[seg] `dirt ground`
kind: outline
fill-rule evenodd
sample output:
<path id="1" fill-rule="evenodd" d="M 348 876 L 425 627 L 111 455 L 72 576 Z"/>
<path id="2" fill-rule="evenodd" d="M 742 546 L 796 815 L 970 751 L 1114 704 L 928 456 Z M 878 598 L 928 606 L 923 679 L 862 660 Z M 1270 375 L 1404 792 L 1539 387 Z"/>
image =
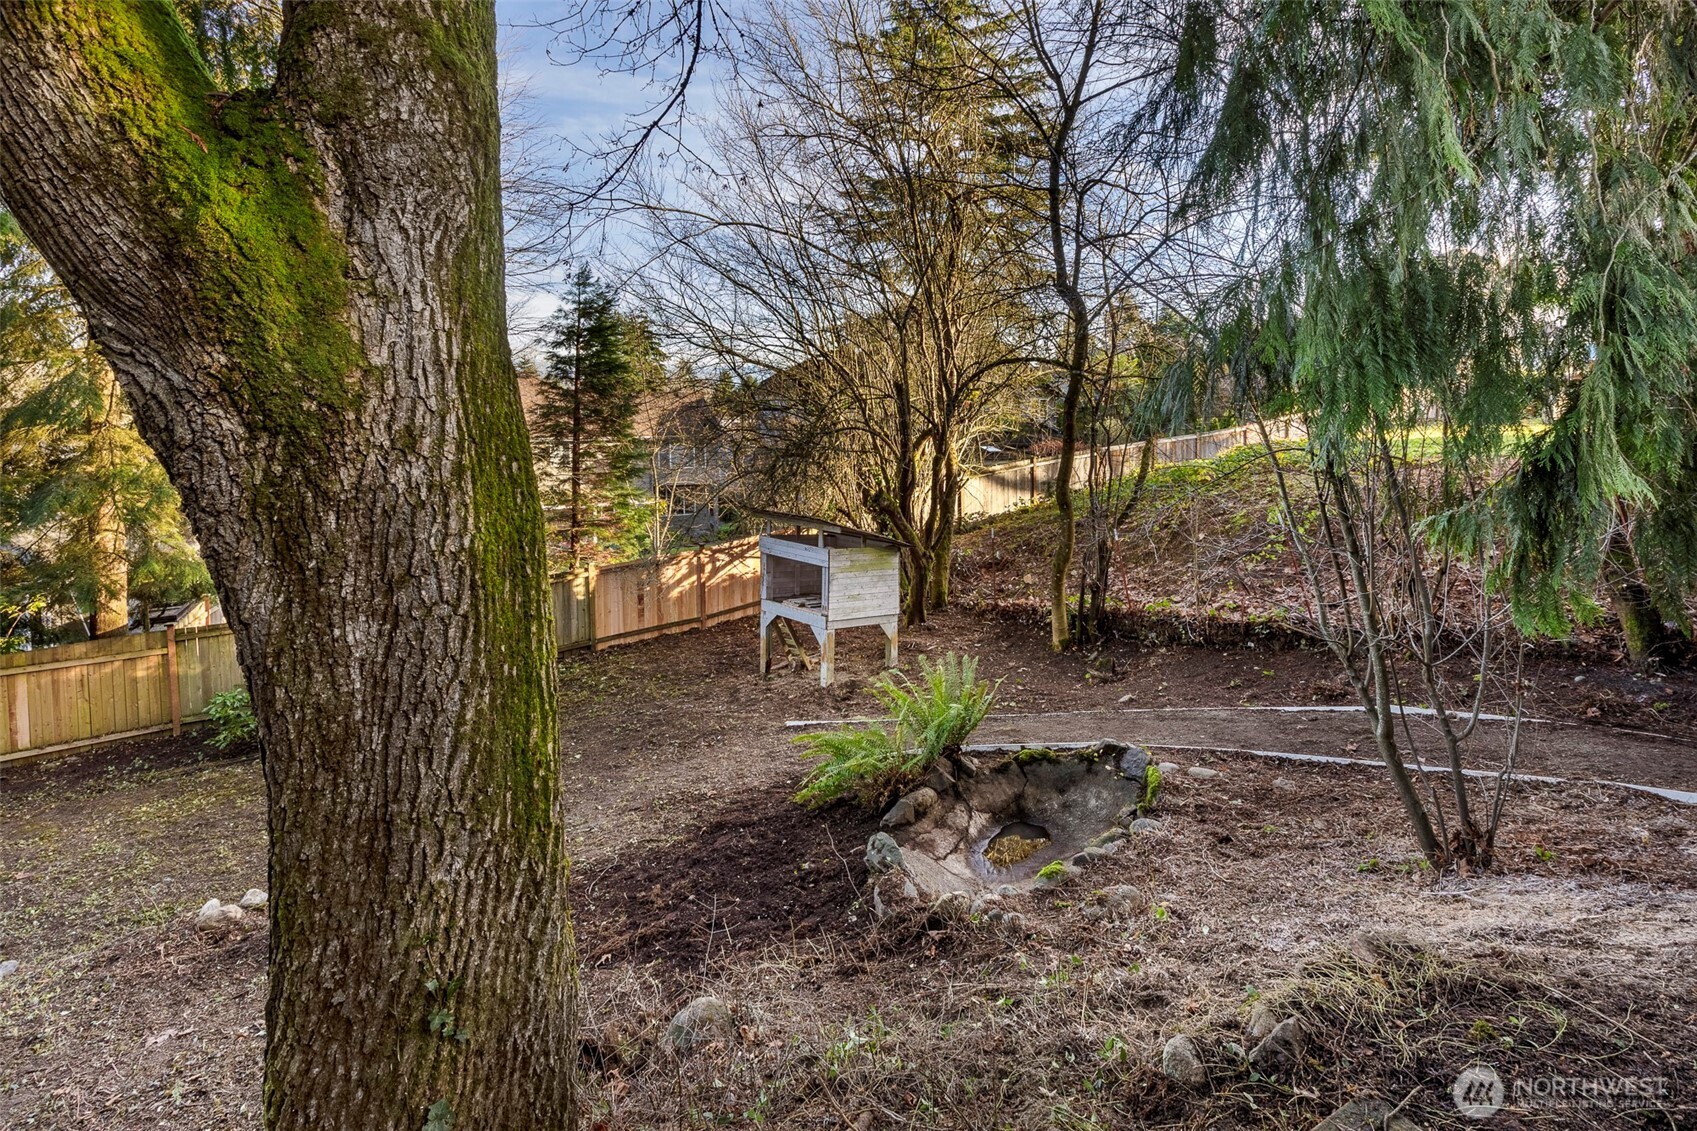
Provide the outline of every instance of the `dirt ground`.
<path id="1" fill-rule="evenodd" d="M 1435 878 L 1421 865 L 1380 772 L 1191 750 L 1159 756 L 1217 769 L 1219 777 L 1171 779 L 1155 833 L 1140 836 L 1075 886 L 1007 901 L 1026 916 L 1021 928 L 906 911 L 878 921 L 865 901 L 864 844 L 878 814 L 844 806 L 813 814 L 788 800 L 803 771 L 787 721 L 861 715 L 880 646 L 873 632 L 838 644 L 846 681 L 827 691 L 804 669 L 757 677 L 751 621 L 565 660 L 562 705 L 567 785 L 574 799 L 574 902 L 584 978 L 587 1125 L 605 1127 L 1310 1128 L 1347 1098 L 1373 1093 L 1425 1127 L 1674 1127 L 1697 1123 L 1697 809 L 1595 783 L 1515 786 L 1495 872 Z M 0 983 L 0 1128 L 256 1128 L 265 987 L 263 924 L 211 941 L 191 930 L 194 908 L 265 884 L 263 786 L 256 759 L 220 757 L 189 740 L 143 743 L 0 773 L 0 959 L 20 962 Z M 903 639 L 904 657 L 964 650 L 1002 683 L 998 725 L 1034 735 L 1179 726 L 1178 714 L 1137 715 L 1144 708 L 1343 703 L 1324 656 L 1299 649 L 1131 646 L 1092 657 L 1051 655 L 1038 627 L 1013 618 L 952 615 Z M 1567 721 L 1542 757 L 1620 780 L 1649 767 L 1696 790 L 1697 681 L 1679 672 L 1651 681 L 1547 655 L 1535 675 L 1538 715 Z M 1574 1106 L 1531 1094 L 1483 1124 L 1460 1118 L 1448 1094 L 1457 1072 L 1480 1060 L 1511 1083 L 1570 1079 L 1655 1081 L 1650 1110 Z M 1312 1034 L 1301 1064 L 1265 1079 L 1238 1068 L 1230 1050 L 1255 1002 L 1304 1019 Z M 737 1020 L 736 1040 L 681 1062 L 661 1049 L 667 1019 L 698 993 L 721 996 Z M 1161 1045 L 1177 1032 L 1193 1035 L 1213 1071 L 1207 1088 L 1181 1089 L 1157 1070 Z M 1257 748 L 1289 749 L 1296 727 L 1317 728 L 1316 748 L 1349 740 L 1347 717 L 1242 722 Z M 1111 905 L 1100 892 L 1119 884 L 1137 893 Z M 1669 737 L 1622 735 L 1609 721 Z"/>

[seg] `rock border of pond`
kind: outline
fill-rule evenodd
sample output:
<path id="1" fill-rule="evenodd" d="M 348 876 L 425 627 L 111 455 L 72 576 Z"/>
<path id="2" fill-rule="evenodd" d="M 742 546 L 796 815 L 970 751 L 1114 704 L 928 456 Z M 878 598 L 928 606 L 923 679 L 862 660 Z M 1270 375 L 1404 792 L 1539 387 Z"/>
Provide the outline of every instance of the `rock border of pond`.
<path id="1" fill-rule="evenodd" d="M 868 841 L 866 863 L 874 877 L 900 872 L 902 896 L 935 900 L 954 892 L 973 897 L 985 892 L 1013 892 L 1062 886 L 1102 858 L 1118 853 L 1131 838 L 1160 830 L 1159 822 L 1148 815 L 1156 803 L 1166 767 L 1154 764 L 1145 748 L 1108 739 L 1090 743 L 969 746 L 936 762 L 920 786 L 896 799 L 883 814 L 880 831 Z M 1016 826 L 1041 829 L 1048 837 L 1042 848 L 1010 866 L 999 867 L 984 856 L 1001 831 Z"/>

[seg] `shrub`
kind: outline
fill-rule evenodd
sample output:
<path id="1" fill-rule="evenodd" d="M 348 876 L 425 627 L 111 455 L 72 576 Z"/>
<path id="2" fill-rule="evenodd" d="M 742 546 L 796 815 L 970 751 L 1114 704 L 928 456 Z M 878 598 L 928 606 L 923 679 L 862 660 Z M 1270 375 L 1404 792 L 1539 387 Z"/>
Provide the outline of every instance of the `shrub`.
<path id="1" fill-rule="evenodd" d="M 805 735 L 797 740 L 807 747 L 803 757 L 819 761 L 807 775 L 795 799 L 816 808 L 851 793 L 869 805 L 919 779 L 939 757 L 958 748 L 983 719 L 994 703 L 995 687 L 976 678 L 976 659 L 950 653 L 935 665 L 921 657 L 920 678 L 916 681 L 899 672 L 884 673 L 869 690 L 890 715 L 889 722 Z"/>
<path id="2" fill-rule="evenodd" d="M 258 731 L 257 721 L 247 689 L 235 689 L 212 697 L 207 704 L 206 713 L 215 731 L 208 741 L 216 748 L 225 749 L 250 743 L 257 739 Z"/>

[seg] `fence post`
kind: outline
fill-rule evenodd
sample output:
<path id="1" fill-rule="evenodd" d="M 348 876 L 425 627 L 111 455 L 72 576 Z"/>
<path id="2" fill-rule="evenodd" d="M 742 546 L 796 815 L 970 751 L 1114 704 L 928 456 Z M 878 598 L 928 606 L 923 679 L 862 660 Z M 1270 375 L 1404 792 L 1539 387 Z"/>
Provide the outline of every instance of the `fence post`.
<path id="1" fill-rule="evenodd" d="M 695 578 L 698 601 L 698 628 L 706 628 L 708 620 L 708 593 L 704 566 L 703 561 L 704 548 L 698 547 L 694 553 L 694 562 Z"/>
<path id="2" fill-rule="evenodd" d="M 591 650 L 596 650 L 598 639 L 597 606 L 597 595 L 598 587 L 596 583 L 598 567 L 592 562 L 583 574 L 586 599 L 584 603 L 585 612 L 588 619 L 588 639 Z"/>
<path id="3" fill-rule="evenodd" d="M 179 671 L 176 635 L 176 625 L 172 624 L 166 628 L 166 674 L 172 730 L 173 736 L 180 736 L 182 731 L 181 697 L 179 683 Z"/>

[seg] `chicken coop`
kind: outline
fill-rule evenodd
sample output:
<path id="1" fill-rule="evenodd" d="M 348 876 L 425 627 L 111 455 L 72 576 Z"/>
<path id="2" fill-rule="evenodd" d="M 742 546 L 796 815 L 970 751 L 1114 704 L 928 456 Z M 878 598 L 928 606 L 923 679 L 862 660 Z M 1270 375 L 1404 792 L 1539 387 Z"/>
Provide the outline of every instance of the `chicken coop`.
<path id="1" fill-rule="evenodd" d="M 830 685 L 834 676 L 837 631 L 860 627 L 878 627 L 885 633 L 885 665 L 896 666 L 901 598 L 900 563 L 901 541 L 811 517 L 773 512 L 753 512 L 767 524 L 759 542 L 761 574 L 760 669 L 763 676 L 770 671 L 774 639 L 785 620 L 810 628 L 818 644 L 821 686 Z"/>

